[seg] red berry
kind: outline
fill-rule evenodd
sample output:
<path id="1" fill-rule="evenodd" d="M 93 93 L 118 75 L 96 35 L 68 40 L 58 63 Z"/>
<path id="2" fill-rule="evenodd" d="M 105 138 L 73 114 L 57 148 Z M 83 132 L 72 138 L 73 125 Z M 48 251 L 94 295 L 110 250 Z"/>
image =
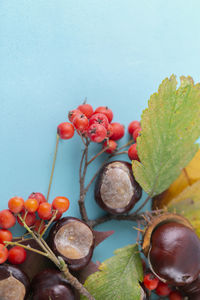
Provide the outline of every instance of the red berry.
<path id="1" fill-rule="evenodd" d="M 170 288 L 167 284 L 160 281 L 159 281 L 158 285 L 156 289 L 156 294 L 160 296 L 167 296 L 171 293 L 171 289 Z"/>
<path id="2" fill-rule="evenodd" d="M 110 124 L 108 124 L 107 133 L 107 137 L 111 138 L 110 137 L 112 136 L 113 132 L 112 125 Z"/>
<path id="3" fill-rule="evenodd" d="M 22 211 L 24 205 L 24 201 L 23 198 L 19 197 L 15 197 L 11 198 L 8 202 L 8 207 L 12 212 L 17 214 L 18 213 Z"/>
<path id="4" fill-rule="evenodd" d="M 100 106 L 102 107 L 98 107 L 95 111 L 95 113 L 102 113 L 102 114 L 106 115 L 106 118 L 107 116 L 109 122 L 111 122 L 113 118 L 113 113 L 111 109 L 110 109 L 106 106 Z"/>
<path id="5" fill-rule="evenodd" d="M 29 213 L 29 211 L 26 215 L 25 221 L 26 225 L 30 227 L 34 225 L 36 220 L 36 214 L 34 213 Z M 23 212 L 20 214 L 22 219 L 24 219 L 25 213 L 25 211 L 21 211 Z M 23 224 L 21 220 L 20 221 L 19 217 L 17 217 L 17 220 L 20 225 L 23 226 Z"/>
<path id="6" fill-rule="evenodd" d="M 160 280 L 156 277 L 155 277 L 153 273 L 149 273 L 145 275 L 144 278 L 143 283 L 145 287 L 149 290 L 153 290 L 157 288 L 159 281 Z"/>
<path id="7" fill-rule="evenodd" d="M 46 202 L 44 203 L 42 203 L 39 205 L 38 212 L 39 217 L 44 220 L 49 220 L 52 216 L 52 207 L 50 203 Z"/>
<path id="8" fill-rule="evenodd" d="M 79 110 L 89 119 L 91 117 L 93 113 L 93 109 L 91 105 L 86 103 L 87 104 L 83 104 L 78 106 L 78 110 Z"/>
<path id="9" fill-rule="evenodd" d="M 93 124 L 89 127 L 88 131 L 88 135 L 91 140 L 92 141 L 98 143 L 102 142 L 106 137 L 107 132 L 104 126 L 99 124 Z"/>
<path id="10" fill-rule="evenodd" d="M 37 200 L 35 199 L 29 198 L 31 199 L 26 200 L 24 206 L 27 211 L 31 213 L 32 213 L 36 212 L 39 206 L 39 204 Z"/>
<path id="11" fill-rule="evenodd" d="M 136 143 L 137 138 L 140 134 L 141 130 L 140 126 L 139 128 L 135 129 L 135 131 L 133 133 L 133 138 Z"/>
<path id="12" fill-rule="evenodd" d="M 0 227 L 4 229 L 6 229 L 10 228 L 14 226 L 16 222 L 16 219 L 14 215 L 7 209 L 0 211 Z"/>
<path id="13" fill-rule="evenodd" d="M 45 202 L 47 202 L 46 198 L 45 197 L 42 193 L 36 192 L 37 193 L 33 192 L 28 198 L 29 199 L 36 199 L 38 202 L 38 204 Z"/>
<path id="14" fill-rule="evenodd" d="M 176 291 L 172 291 L 169 296 L 169 300 L 182 300 L 183 298 L 181 294 L 179 293 L 181 292 Z"/>
<path id="15" fill-rule="evenodd" d="M 88 129 L 89 123 L 88 118 L 83 114 L 81 114 L 74 118 L 73 123 L 75 127 L 78 131 L 83 132 Z"/>
<path id="16" fill-rule="evenodd" d="M 109 124 L 107 116 L 101 113 L 97 113 L 93 114 L 89 121 L 89 124 L 90 126 L 94 124 L 98 124 L 103 125 L 107 130 L 108 128 L 108 124 Z"/>
<path id="17" fill-rule="evenodd" d="M 9 230 L 5 229 L 0 229 L 0 243 L 3 244 L 5 240 L 6 241 L 12 241 L 12 234 Z"/>
<path id="18" fill-rule="evenodd" d="M 134 131 L 138 128 L 140 128 L 140 122 L 138 121 L 133 121 L 129 124 L 128 129 L 128 131 L 130 135 L 132 135 Z"/>
<path id="19" fill-rule="evenodd" d="M 68 117 L 69 120 L 72 124 L 74 119 L 76 116 L 83 114 L 82 113 L 82 112 L 77 109 L 75 109 L 70 111 L 69 110 Z"/>
<path id="20" fill-rule="evenodd" d="M 57 197 L 53 200 L 52 205 L 53 209 L 58 210 L 58 212 L 63 213 L 67 211 L 69 207 L 70 203 L 68 198 L 64 197 Z"/>
<path id="21" fill-rule="evenodd" d="M 15 246 L 11 248 L 8 253 L 8 258 L 9 262 L 16 265 L 18 264 L 22 264 L 26 259 L 26 250 L 23 248 L 19 246 Z"/>
<path id="22" fill-rule="evenodd" d="M 45 224 L 43 220 L 36 220 L 35 224 L 34 225 L 34 231 L 35 231 L 40 234 L 45 230 Z"/>
<path id="23" fill-rule="evenodd" d="M 137 145 L 136 143 L 132 145 L 131 145 L 128 150 L 128 155 L 130 159 L 131 160 L 135 160 L 139 161 L 139 158 L 137 152 L 137 147 L 136 149 Z"/>
<path id="24" fill-rule="evenodd" d="M 122 124 L 115 122 L 116 123 L 111 123 L 112 128 L 113 132 L 112 136 L 111 137 L 112 140 L 117 140 L 121 139 L 124 135 L 125 132 L 124 127 Z"/>
<path id="25" fill-rule="evenodd" d="M 104 148 L 108 146 L 108 148 L 105 152 L 109 153 L 109 154 L 113 153 L 116 149 L 117 147 L 117 143 L 116 142 L 112 140 L 107 140 L 109 141 L 106 140 L 103 145 Z"/>
<path id="26" fill-rule="evenodd" d="M 8 250 L 5 246 L 4 244 L 0 244 L 0 264 L 4 263 L 7 259 L 8 257 Z"/>
<path id="27" fill-rule="evenodd" d="M 57 132 L 61 139 L 69 139 L 73 137 L 74 133 L 74 128 L 72 124 L 68 122 L 64 122 L 60 124 L 59 124 L 57 128 Z"/>

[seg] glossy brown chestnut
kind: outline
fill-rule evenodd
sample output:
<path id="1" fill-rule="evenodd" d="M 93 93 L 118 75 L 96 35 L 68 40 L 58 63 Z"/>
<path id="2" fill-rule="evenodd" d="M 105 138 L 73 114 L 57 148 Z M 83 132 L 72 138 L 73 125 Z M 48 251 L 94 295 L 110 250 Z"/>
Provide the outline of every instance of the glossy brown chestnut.
<path id="1" fill-rule="evenodd" d="M 198 278 L 190 284 L 189 284 L 185 286 L 181 287 L 181 289 L 189 298 L 187 299 L 191 300 L 195 300 L 200 299 L 200 273 L 198 277 Z"/>
<path id="2" fill-rule="evenodd" d="M 0 299 L 5 300 L 22 300 L 26 299 L 27 296 L 29 291 L 30 285 L 27 275 L 18 268 L 10 265 L 4 264 L 5 265 L 0 265 Z"/>
<path id="3" fill-rule="evenodd" d="M 96 201 L 101 208 L 108 212 L 112 214 L 122 214 L 127 212 L 131 210 L 142 195 L 142 190 L 138 183 L 135 181 L 132 170 L 132 167 L 130 163 L 123 161 L 114 161 L 104 165 L 100 171 L 96 182 L 95 191 L 95 197 Z"/>
<path id="4" fill-rule="evenodd" d="M 57 256 L 61 256 L 67 264 L 71 270 L 75 270 L 76 271 L 81 269 L 87 265 L 91 259 L 93 253 L 94 245 L 95 238 L 92 230 L 89 226 L 82 221 L 76 218 L 72 217 L 65 217 L 56 222 L 50 231 L 48 241 L 49 245 L 53 251 Z"/>
<path id="5" fill-rule="evenodd" d="M 178 223 L 174 221 L 171 221 L 166 223 L 162 223 L 155 228 L 151 236 L 151 243 L 149 251 L 148 256 L 149 263 L 152 270 L 161 280 L 173 285 L 178 286 L 182 286 L 191 283 L 196 280 L 200 271 L 200 241 L 198 237 L 192 229 L 182 224 Z"/>
<path id="6" fill-rule="evenodd" d="M 72 289 L 67 280 L 63 277 L 62 273 L 56 270 L 55 270 L 48 269 L 41 272 L 35 276 L 33 280 L 31 285 L 32 287 L 32 299 L 35 300 L 50 300 L 48 299 L 55 300 L 75 300 L 75 297 L 73 289 Z"/>

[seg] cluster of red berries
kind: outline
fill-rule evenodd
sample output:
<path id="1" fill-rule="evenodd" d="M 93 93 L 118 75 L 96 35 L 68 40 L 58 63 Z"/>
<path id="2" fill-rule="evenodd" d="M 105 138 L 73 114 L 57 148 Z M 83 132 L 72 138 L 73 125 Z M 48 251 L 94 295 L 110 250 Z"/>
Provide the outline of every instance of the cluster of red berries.
<path id="1" fill-rule="evenodd" d="M 112 110 L 107 107 L 102 106 L 97 108 L 95 111 L 90 104 L 86 104 L 79 105 L 77 109 L 71 110 L 68 115 L 68 118 L 71 123 L 67 122 L 64 122 L 58 125 L 57 132 L 61 139 L 69 139 L 73 137 L 75 130 L 84 137 L 88 137 L 92 142 L 99 143 L 104 142 L 103 147 L 106 147 L 106 153 L 112 153 L 116 150 L 117 146 L 116 141 L 122 138 L 125 132 L 124 127 L 122 124 L 116 122 L 112 122 L 113 118 L 113 114 Z"/>
<path id="2" fill-rule="evenodd" d="M 9 262 L 13 264 L 20 264 L 24 262 L 26 258 L 26 250 L 19 246 L 14 246 L 8 250 L 4 243 L 11 242 L 13 238 L 12 233 L 8 229 L 14 226 L 17 220 L 22 227 L 23 225 L 22 218 L 28 227 L 32 227 L 34 231 L 40 234 L 45 230 L 46 226 L 45 221 L 49 221 L 54 216 L 54 221 L 58 220 L 62 215 L 62 214 L 68 210 L 70 202 L 67 197 L 57 197 L 53 200 L 52 204 L 48 203 L 44 195 L 40 193 L 32 193 L 25 202 L 22 197 L 15 197 L 11 198 L 8 202 L 8 209 L 0 210 L 0 264 L 4 263 L 8 259 Z M 39 218 L 38 220 L 37 215 Z"/>
<path id="3" fill-rule="evenodd" d="M 131 136 L 132 136 L 135 143 L 130 146 L 128 150 L 128 155 L 131 161 L 132 160 L 138 160 L 139 162 L 139 159 L 137 151 L 137 145 L 136 141 L 141 132 L 141 128 L 140 123 L 139 121 L 133 121 L 129 124 L 128 129 L 128 131 Z"/>
<path id="4" fill-rule="evenodd" d="M 169 298 L 169 300 L 183 300 L 183 298 L 180 292 L 176 290 L 172 290 L 172 289 L 170 286 L 163 282 L 158 279 L 154 274 L 149 272 L 144 276 L 143 283 L 146 289 L 150 291 L 154 291 L 158 296 L 162 296 L 166 297 L 167 295 Z"/>

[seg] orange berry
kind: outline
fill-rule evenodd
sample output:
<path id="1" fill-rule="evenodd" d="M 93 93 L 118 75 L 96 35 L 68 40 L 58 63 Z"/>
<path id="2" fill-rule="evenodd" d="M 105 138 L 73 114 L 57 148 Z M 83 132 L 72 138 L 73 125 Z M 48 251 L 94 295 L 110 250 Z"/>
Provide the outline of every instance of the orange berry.
<path id="1" fill-rule="evenodd" d="M 49 220 L 52 216 L 52 207 L 50 203 L 46 202 L 45 202 L 43 203 L 42 203 L 39 205 L 38 212 L 39 217 L 44 220 Z"/>
<path id="2" fill-rule="evenodd" d="M 16 222 L 16 218 L 15 217 L 12 213 L 12 212 L 7 209 L 0 211 L 0 227 L 4 228 L 2 229 L 7 229 L 12 227 L 14 226 Z"/>
<path id="3" fill-rule="evenodd" d="M 24 202 L 23 198 L 19 197 L 15 197 L 11 198 L 8 202 L 8 207 L 10 210 L 11 211 L 16 214 L 22 211 L 22 210 L 24 206 Z"/>
<path id="4" fill-rule="evenodd" d="M 5 229 L 0 229 L 0 243 L 2 243 L 3 245 L 4 241 L 12 241 L 12 234 L 9 230 Z"/>
<path id="5" fill-rule="evenodd" d="M 37 200 L 35 199 L 28 198 L 30 199 L 26 200 L 24 206 L 27 211 L 31 213 L 32 213 L 36 212 L 39 206 L 39 204 Z"/>
<path id="6" fill-rule="evenodd" d="M 63 213 L 67 211 L 69 207 L 70 203 L 68 198 L 64 197 L 57 197 L 53 200 L 52 205 L 55 210 L 58 210 L 58 212 Z"/>

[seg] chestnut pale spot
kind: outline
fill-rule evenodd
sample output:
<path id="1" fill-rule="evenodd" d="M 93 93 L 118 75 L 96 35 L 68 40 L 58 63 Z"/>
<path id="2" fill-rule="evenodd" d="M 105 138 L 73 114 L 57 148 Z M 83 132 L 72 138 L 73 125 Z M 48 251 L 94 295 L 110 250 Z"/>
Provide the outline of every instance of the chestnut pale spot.
<path id="1" fill-rule="evenodd" d="M 92 232 L 88 226 L 87 226 L 81 222 L 75 221 L 71 222 L 70 222 L 63 226 L 59 229 L 55 236 L 55 244 L 57 249 L 61 254 L 67 258 L 74 259 L 80 259 L 88 255 L 91 245 L 92 247 L 93 240 L 93 236 Z"/>
<path id="2" fill-rule="evenodd" d="M 18 280 L 12 276 L 0 281 L 0 299 L 3 300 L 24 300 L 24 299 L 26 292 L 24 285 Z"/>
<path id="3" fill-rule="evenodd" d="M 109 207 L 112 208 L 123 208 L 127 206 L 130 202 L 134 193 L 134 188 L 130 179 L 130 176 L 128 168 L 124 165 L 122 163 L 116 162 L 117 163 L 112 163 L 103 176 L 102 181 L 102 183 L 100 191 L 103 202 Z"/>

